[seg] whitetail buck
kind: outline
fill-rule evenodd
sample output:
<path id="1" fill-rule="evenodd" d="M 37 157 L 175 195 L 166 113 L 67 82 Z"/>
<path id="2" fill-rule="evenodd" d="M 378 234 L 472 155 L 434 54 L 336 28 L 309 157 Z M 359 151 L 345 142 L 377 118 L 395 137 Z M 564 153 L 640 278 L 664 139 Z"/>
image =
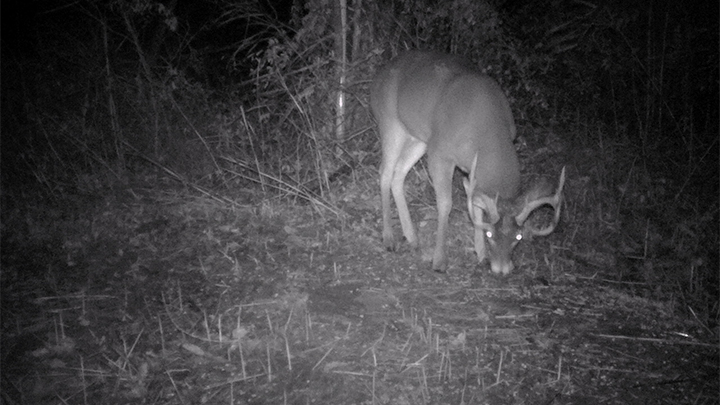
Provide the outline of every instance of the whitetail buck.
<path id="1" fill-rule="evenodd" d="M 434 187 L 438 212 L 438 226 L 432 266 L 435 271 L 444 271 L 447 266 L 445 243 L 449 216 L 452 206 L 452 179 L 455 166 L 469 175 L 464 182 L 469 213 L 475 228 L 475 250 L 480 261 L 489 258 L 493 272 L 505 275 L 513 271 L 512 250 L 524 236 L 550 234 L 559 220 L 565 172 L 563 167 L 556 193 L 544 185 L 537 185 L 522 195 L 518 195 L 520 180 L 519 161 L 513 145 L 516 129 L 508 101 L 498 84 L 490 78 L 474 69 L 470 63 L 460 57 L 430 52 L 410 51 L 396 58 L 378 72 L 371 86 L 371 109 L 378 123 L 382 148 L 380 179 L 383 216 L 383 242 L 388 251 L 397 249 L 391 224 L 390 190 L 395 200 L 404 236 L 413 248 L 418 248 L 418 238 L 409 213 L 404 191 L 404 181 L 408 172 L 427 151 L 427 163 Z M 536 229 L 524 224 L 531 212 L 542 205 L 550 205 L 556 210 L 552 223 L 543 229 Z M 486 251 L 485 238 L 489 244 Z"/>

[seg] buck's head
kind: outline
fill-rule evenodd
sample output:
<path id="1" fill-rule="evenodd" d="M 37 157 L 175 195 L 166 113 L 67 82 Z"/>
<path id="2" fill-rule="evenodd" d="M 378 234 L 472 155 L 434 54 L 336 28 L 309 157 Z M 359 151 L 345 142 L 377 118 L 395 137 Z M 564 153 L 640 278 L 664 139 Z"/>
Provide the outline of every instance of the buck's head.
<path id="1" fill-rule="evenodd" d="M 560 218 L 563 185 L 565 181 L 565 168 L 562 169 L 557 190 L 553 194 L 552 189 L 546 182 L 539 182 L 519 197 L 513 200 L 503 200 L 496 196 L 492 198 L 480 191 L 475 183 L 474 164 L 469 179 L 466 179 L 465 189 L 468 194 L 468 210 L 475 228 L 475 249 L 481 263 L 487 256 L 490 262 L 492 272 L 496 274 L 507 275 L 513 270 L 512 253 L 517 244 L 524 239 L 529 239 L 533 236 L 542 236 L 550 234 L 555 228 Z M 550 224 L 542 228 L 535 228 L 526 221 L 533 211 L 545 205 L 551 206 L 554 210 L 553 220 Z"/>

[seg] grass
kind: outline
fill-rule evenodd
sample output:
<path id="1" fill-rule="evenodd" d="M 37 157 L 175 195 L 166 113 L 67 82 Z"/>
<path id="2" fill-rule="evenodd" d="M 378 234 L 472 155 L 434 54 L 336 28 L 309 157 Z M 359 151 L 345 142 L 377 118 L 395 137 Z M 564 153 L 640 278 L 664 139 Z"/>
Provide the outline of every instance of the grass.
<path id="1" fill-rule="evenodd" d="M 221 8 L 196 35 L 159 8 L 85 7 L 83 2 L 25 16 L 29 42 L 8 41 L 3 49 L 2 142 L 0 205 L 0 404 L 649 404 L 717 404 L 719 363 L 718 182 L 717 165 L 716 46 L 707 21 L 692 19 L 692 8 L 606 8 L 590 15 L 581 6 L 562 14 L 525 7 L 466 2 L 465 17 L 448 24 L 448 9 L 386 10 L 370 5 L 354 15 L 351 57 L 340 73 L 324 20 L 330 3 L 301 11 L 286 28 L 263 10 L 241 7 Z M 379 65 L 409 43 L 466 54 L 499 82 L 509 97 L 520 134 L 516 144 L 526 184 L 544 175 L 555 181 L 563 165 L 568 169 L 560 224 L 553 234 L 521 244 L 515 253 L 516 272 L 507 279 L 495 278 L 473 255 L 471 228 L 457 192 L 448 241 L 449 273 L 441 275 L 428 270 L 437 217 L 432 190 L 422 164 L 407 179 L 411 212 L 419 227 L 422 251 L 382 249 L 377 171 L 380 152 L 368 106 L 368 84 Z M 265 32 L 205 47 L 202 42 L 235 24 Z M 145 28 L 156 31 L 158 49 L 146 54 Z M 341 87 L 346 96 L 341 117 L 335 107 Z"/>
<path id="2" fill-rule="evenodd" d="M 231 206 L 191 189 L 130 187 L 72 207 L 38 203 L 28 208 L 7 211 L 4 228 L 2 287 L 3 320 L 2 395 L 7 404 L 180 403 L 482 404 L 487 403 L 680 403 L 709 404 L 717 402 L 717 334 L 679 309 L 676 297 L 657 294 L 657 285 L 610 280 L 578 262 L 577 256 L 590 257 L 592 251 L 572 252 L 579 233 L 569 222 L 552 235 L 521 246 L 515 258 L 520 270 L 508 280 L 492 277 L 472 256 L 470 225 L 460 210 L 454 211 L 450 226 L 456 231 L 449 242 L 450 272 L 446 276 L 432 273 L 421 255 L 410 251 L 384 252 L 379 241 L 379 202 L 370 182 L 350 185 L 340 207 L 347 215 L 320 214 L 310 205 L 262 198 L 243 206 Z M 429 251 L 435 226 L 430 218 L 420 229 L 424 249 Z M 578 181 L 569 179 L 568 194 L 576 193 Z"/>

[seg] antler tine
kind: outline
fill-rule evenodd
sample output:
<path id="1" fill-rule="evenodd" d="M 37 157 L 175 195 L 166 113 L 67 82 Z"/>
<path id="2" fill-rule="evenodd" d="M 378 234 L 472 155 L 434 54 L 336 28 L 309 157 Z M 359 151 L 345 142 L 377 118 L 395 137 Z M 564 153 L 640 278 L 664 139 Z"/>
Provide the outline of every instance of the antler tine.
<path id="1" fill-rule="evenodd" d="M 553 231 L 559 220 L 560 212 L 559 206 L 562 200 L 562 192 L 565 180 L 565 167 L 563 167 L 557 191 L 554 195 L 526 202 L 526 204 L 522 211 L 515 217 L 517 224 L 521 225 L 525 222 L 527 218 L 534 210 L 543 205 L 550 204 L 555 210 L 555 214 L 552 225 L 544 229 L 533 231 L 533 233 L 539 236 L 543 236 L 548 234 Z"/>

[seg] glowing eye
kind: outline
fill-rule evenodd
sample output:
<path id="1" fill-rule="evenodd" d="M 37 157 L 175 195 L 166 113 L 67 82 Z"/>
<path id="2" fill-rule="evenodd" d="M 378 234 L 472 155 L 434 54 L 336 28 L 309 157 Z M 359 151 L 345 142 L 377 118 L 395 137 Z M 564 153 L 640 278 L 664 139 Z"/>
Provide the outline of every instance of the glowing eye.
<path id="1" fill-rule="evenodd" d="M 516 234 L 515 239 L 518 241 L 522 240 L 523 237 L 522 234 Z"/>
<path id="2" fill-rule="evenodd" d="M 485 235 L 488 239 L 491 239 L 493 237 L 493 233 L 491 231 L 487 231 L 486 230 Z"/>

